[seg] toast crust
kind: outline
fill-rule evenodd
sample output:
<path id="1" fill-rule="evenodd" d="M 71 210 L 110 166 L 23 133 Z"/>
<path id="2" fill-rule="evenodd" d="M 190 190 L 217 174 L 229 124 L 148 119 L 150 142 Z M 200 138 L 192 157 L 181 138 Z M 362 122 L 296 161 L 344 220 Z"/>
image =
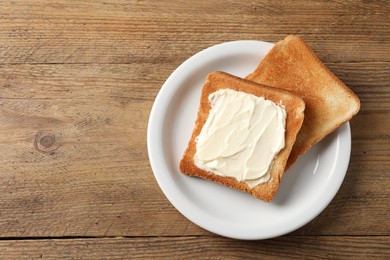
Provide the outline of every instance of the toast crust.
<path id="1" fill-rule="evenodd" d="M 258 198 L 268 202 L 272 200 L 279 186 L 280 181 L 284 172 L 285 166 L 298 132 L 300 129 L 303 121 L 305 105 L 302 99 L 295 95 L 289 92 L 262 85 L 251 81 L 245 80 L 223 72 L 215 72 L 208 75 L 206 82 L 202 89 L 198 114 L 193 132 L 186 150 L 180 163 L 180 171 L 184 174 L 191 176 L 196 176 L 219 183 L 234 189 L 249 193 Z M 285 147 L 278 153 L 271 166 L 270 181 L 262 183 L 252 188 L 244 182 L 241 182 L 231 177 L 220 176 L 197 167 L 194 162 L 194 158 L 196 151 L 196 138 L 199 134 L 208 117 L 211 106 L 208 101 L 208 96 L 212 93 L 220 89 L 225 89 L 227 88 L 259 96 L 272 101 L 277 104 L 281 104 L 285 107 L 287 114 L 286 120 Z"/>
<path id="2" fill-rule="evenodd" d="M 246 79 L 266 85 L 282 89 L 293 92 L 302 97 L 306 105 L 304 122 L 294 145 L 287 163 L 286 170 L 290 168 L 298 159 L 301 155 L 308 151 L 313 145 L 317 143 L 344 123 L 350 120 L 360 109 L 360 101 L 357 95 L 354 93 L 331 72 L 319 59 L 315 54 L 300 37 L 290 35 L 283 40 L 277 43 L 260 63 L 254 72 L 248 75 Z"/>

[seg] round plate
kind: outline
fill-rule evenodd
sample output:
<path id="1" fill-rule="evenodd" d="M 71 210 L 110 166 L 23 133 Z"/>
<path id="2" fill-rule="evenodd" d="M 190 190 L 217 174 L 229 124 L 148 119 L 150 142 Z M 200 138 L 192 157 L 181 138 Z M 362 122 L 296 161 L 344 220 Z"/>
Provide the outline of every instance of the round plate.
<path id="1" fill-rule="evenodd" d="M 274 44 L 257 41 L 235 41 L 220 44 L 201 51 L 186 61 L 173 72 L 162 87 L 154 103 L 149 120 L 147 139 L 150 163 L 157 181 L 163 192 L 172 204 L 187 218 L 204 229 L 223 236 L 239 239 L 264 239 L 279 236 L 292 231 L 306 224 L 318 215 L 332 200 L 342 183 L 348 166 L 351 147 L 351 139 L 349 122 L 345 124 L 316 145 L 297 162 L 284 176 L 276 196 L 272 202 L 266 203 L 252 196 L 203 179 L 185 176 L 179 172 L 179 163 L 192 133 L 197 114 L 202 86 L 208 73 L 219 70 L 238 76 L 244 77 L 253 71 L 271 48 Z"/>

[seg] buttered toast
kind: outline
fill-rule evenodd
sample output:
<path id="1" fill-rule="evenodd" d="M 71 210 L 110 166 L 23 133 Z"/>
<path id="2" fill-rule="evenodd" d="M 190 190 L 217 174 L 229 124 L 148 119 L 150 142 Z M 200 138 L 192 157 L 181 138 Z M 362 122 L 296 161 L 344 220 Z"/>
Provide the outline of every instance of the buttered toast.
<path id="1" fill-rule="evenodd" d="M 207 80 L 202 89 L 198 114 L 193 132 L 180 164 L 180 171 L 186 175 L 199 177 L 222 184 L 234 189 L 249 193 L 258 198 L 268 202 L 272 200 L 279 186 L 282 177 L 285 171 L 285 167 L 297 135 L 304 119 L 305 103 L 301 98 L 290 92 L 266 86 L 222 72 L 213 72 L 207 76 Z M 252 129 L 261 125 L 250 124 L 262 116 L 266 123 L 273 119 L 281 121 L 279 113 L 267 119 L 268 113 L 263 111 L 257 116 L 250 116 L 246 119 L 247 113 L 252 107 L 252 103 L 246 101 L 235 108 L 233 99 L 228 102 L 230 110 L 224 114 L 215 114 L 225 103 L 221 103 L 217 108 L 218 100 L 213 99 L 215 93 L 228 93 L 232 93 L 235 98 L 243 96 L 249 100 L 257 100 L 274 104 L 285 112 L 285 117 L 283 135 L 283 146 L 272 159 L 268 168 L 269 179 L 253 186 L 253 182 L 247 182 L 231 176 L 223 176 L 223 171 L 217 168 L 218 160 L 210 155 L 214 151 L 228 151 L 221 157 L 232 156 L 233 166 L 240 165 L 240 153 L 244 150 L 245 146 L 258 147 L 261 152 L 252 154 L 255 162 L 262 162 L 263 158 L 269 151 L 263 147 L 270 145 L 269 138 L 259 139 L 259 143 L 253 144 L 251 137 L 243 138 L 246 128 Z M 224 149 L 209 147 L 209 152 L 205 157 L 205 162 L 208 168 L 199 165 L 196 159 L 202 148 L 200 144 L 204 138 L 207 142 L 211 138 L 222 138 L 215 145 L 224 145 Z M 242 120 L 233 126 L 223 119 L 218 130 L 210 130 L 210 137 L 204 133 L 205 129 L 212 129 L 213 119 L 216 123 L 219 116 L 225 115 L 230 120 L 234 113 L 240 115 L 237 120 Z M 223 127 L 237 127 L 230 130 L 229 136 Z M 252 174 L 247 168 L 243 167 L 244 174 Z M 259 132 L 255 128 L 254 134 L 261 133 L 261 126 Z M 245 161 L 245 165 L 250 165 L 252 162 Z M 226 166 L 226 160 L 221 163 Z M 260 165 L 259 170 L 264 165 Z"/>

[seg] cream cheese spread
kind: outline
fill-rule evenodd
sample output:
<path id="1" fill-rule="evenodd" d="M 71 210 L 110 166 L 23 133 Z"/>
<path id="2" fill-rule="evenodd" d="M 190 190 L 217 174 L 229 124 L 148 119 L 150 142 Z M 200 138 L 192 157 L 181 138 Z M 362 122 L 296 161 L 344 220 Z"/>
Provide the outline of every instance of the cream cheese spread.
<path id="1" fill-rule="evenodd" d="M 275 157 L 285 145 L 285 136 L 286 110 L 272 101 L 250 94 L 229 89 L 221 89 L 211 94 L 208 98 L 212 108 L 206 121 L 199 135 L 196 140 L 196 152 L 194 160 L 197 167 L 221 176 L 233 177 L 239 181 L 246 182 L 251 188 L 261 183 L 266 182 L 270 179 L 271 166 Z"/>

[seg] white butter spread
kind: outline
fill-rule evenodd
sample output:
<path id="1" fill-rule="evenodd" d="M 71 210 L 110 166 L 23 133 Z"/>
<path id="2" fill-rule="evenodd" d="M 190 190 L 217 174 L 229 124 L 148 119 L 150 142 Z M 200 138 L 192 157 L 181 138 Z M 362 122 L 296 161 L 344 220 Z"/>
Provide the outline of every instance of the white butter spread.
<path id="1" fill-rule="evenodd" d="M 246 182 L 251 188 L 270 179 L 271 166 L 275 157 L 285 145 L 285 136 L 286 110 L 282 107 L 269 100 L 250 94 L 229 89 L 221 89 L 209 95 L 208 99 L 212 107 L 208 117 L 199 135 L 196 140 L 196 153 L 194 158 L 196 166 L 207 171 L 210 171 L 218 175 L 229 177 L 233 177 L 239 181 Z"/>

